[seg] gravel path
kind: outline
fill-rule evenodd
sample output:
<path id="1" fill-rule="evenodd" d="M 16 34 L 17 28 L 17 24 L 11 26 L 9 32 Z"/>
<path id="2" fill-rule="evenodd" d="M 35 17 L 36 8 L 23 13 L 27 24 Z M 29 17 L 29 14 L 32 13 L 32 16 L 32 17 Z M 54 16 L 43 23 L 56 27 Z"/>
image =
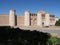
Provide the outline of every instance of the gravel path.
<path id="1" fill-rule="evenodd" d="M 31 30 L 31 31 L 35 30 L 46 33 L 49 33 L 54 36 L 60 37 L 60 27 L 58 28 L 54 27 L 50 28 L 46 28 L 34 27 L 22 27 L 24 26 L 20 27 L 20 29 Z"/>
<path id="2" fill-rule="evenodd" d="M 50 33 L 60 34 L 60 30 L 38 30 L 38 31 Z"/>

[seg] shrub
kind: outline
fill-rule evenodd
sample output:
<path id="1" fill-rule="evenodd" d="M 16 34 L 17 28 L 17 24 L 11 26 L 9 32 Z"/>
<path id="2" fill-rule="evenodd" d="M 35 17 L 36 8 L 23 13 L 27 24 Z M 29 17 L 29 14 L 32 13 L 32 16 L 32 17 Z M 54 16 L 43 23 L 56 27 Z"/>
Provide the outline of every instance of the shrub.
<path id="1" fill-rule="evenodd" d="M 0 45 L 47 45 L 47 42 L 50 37 L 50 34 L 41 32 L 35 30 L 33 31 L 20 29 L 18 28 L 5 27 L 0 27 Z"/>
<path id="2" fill-rule="evenodd" d="M 34 30 L 35 31 L 25 30 L 17 28 L 15 29 L 16 28 L 6 27 L 0 27 L 0 45 L 60 45 L 60 38 L 52 37 L 51 38 L 49 33 L 45 33 Z"/>
<path id="3" fill-rule="evenodd" d="M 51 37 L 48 41 L 48 43 L 47 41 L 48 45 L 60 45 L 60 38 L 55 37 Z"/>

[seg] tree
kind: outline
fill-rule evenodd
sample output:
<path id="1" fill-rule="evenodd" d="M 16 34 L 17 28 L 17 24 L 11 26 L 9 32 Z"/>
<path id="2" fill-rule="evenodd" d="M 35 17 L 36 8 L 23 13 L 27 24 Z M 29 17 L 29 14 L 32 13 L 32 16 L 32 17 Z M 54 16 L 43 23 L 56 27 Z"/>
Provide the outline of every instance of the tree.
<path id="1" fill-rule="evenodd" d="M 60 18 L 57 22 L 56 20 L 55 26 L 60 26 Z"/>

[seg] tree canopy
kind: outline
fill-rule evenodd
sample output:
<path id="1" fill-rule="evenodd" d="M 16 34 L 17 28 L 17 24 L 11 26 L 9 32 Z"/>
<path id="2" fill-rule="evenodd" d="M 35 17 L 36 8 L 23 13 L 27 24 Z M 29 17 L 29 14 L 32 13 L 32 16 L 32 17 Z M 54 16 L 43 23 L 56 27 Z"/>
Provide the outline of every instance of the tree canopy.
<path id="1" fill-rule="evenodd" d="M 60 26 L 60 18 L 57 22 L 56 20 L 55 26 Z"/>

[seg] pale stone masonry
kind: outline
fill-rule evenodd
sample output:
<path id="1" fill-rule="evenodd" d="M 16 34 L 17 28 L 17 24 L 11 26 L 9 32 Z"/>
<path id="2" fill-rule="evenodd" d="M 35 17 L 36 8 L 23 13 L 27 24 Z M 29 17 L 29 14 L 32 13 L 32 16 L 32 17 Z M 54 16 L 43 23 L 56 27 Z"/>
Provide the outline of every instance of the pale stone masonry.
<path id="1" fill-rule="evenodd" d="M 15 17 L 16 13 L 15 15 L 15 10 L 10 10 L 9 17 L 9 25 L 11 26 L 15 26 Z"/>
<path id="2" fill-rule="evenodd" d="M 45 26 L 49 26 L 50 24 L 49 25 L 50 21 L 50 14 L 46 13 L 45 18 Z"/>
<path id="3" fill-rule="evenodd" d="M 54 15 L 48 13 L 44 11 L 38 11 L 38 12 L 34 14 L 30 13 L 27 9 L 24 14 L 25 15 L 18 15 L 16 14 L 16 10 L 11 10 L 10 9 L 9 14 L 0 14 L 0 26 L 14 26 L 12 27 L 17 26 L 28 26 L 26 27 L 30 26 L 34 27 L 33 26 L 45 27 L 43 26 L 54 26 L 56 22 L 59 18 L 58 18 Z"/>
<path id="4" fill-rule="evenodd" d="M 25 23 L 24 21 L 25 26 L 29 26 L 30 24 L 30 13 L 27 9 L 25 12 L 25 18 L 24 16 L 25 21 Z"/>
<path id="5" fill-rule="evenodd" d="M 43 27 L 42 26 L 42 16 L 40 15 L 42 15 L 39 11 L 37 14 L 37 26 Z"/>

